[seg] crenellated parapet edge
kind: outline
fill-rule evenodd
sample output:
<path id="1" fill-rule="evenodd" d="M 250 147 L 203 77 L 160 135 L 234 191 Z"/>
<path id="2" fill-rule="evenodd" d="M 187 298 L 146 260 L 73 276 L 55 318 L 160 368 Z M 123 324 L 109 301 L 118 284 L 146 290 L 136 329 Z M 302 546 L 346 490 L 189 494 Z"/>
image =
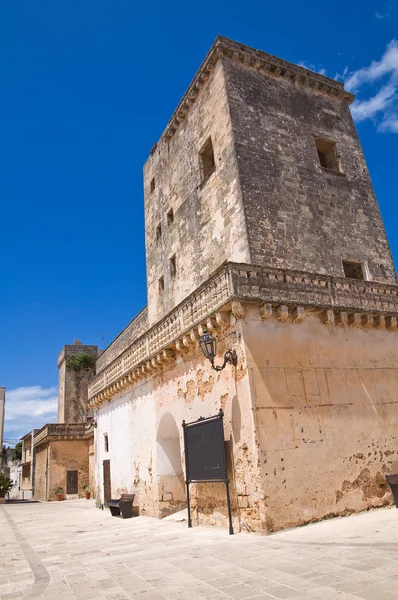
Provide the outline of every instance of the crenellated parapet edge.
<path id="1" fill-rule="evenodd" d="M 217 337 L 221 331 L 236 320 L 245 318 L 247 305 L 257 306 L 262 320 L 273 319 L 282 324 L 289 322 L 299 325 L 309 314 L 316 315 L 322 324 L 329 326 L 397 331 L 398 307 L 398 286 L 394 285 L 350 279 L 329 277 L 325 275 L 242 264 L 228 263 L 219 269 L 201 286 L 182 303 L 135 341 L 111 363 L 91 380 L 88 387 L 89 404 L 91 408 L 99 407 L 139 381 L 152 377 L 181 357 L 198 350 L 199 339 L 205 328 Z"/>
<path id="2" fill-rule="evenodd" d="M 221 59 L 229 60 L 244 67 L 263 73 L 266 77 L 279 78 L 290 81 L 296 84 L 309 88 L 316 93 L 324 94 L 350 104 L 354 100 L 354 96 L 345 90 L 343 83 L 337 81 L 259 50 L 238 43 L 225 37 L 219 36 L 215 41 L 170 120 L 162 136 L 166 141 L 173 137 L 180 125 L 185 119 L 191 107 L 195 102 L 202 88 L 209 78 L 217 63 Z M 156 149 L 156 143 L 151 153 Z"/>

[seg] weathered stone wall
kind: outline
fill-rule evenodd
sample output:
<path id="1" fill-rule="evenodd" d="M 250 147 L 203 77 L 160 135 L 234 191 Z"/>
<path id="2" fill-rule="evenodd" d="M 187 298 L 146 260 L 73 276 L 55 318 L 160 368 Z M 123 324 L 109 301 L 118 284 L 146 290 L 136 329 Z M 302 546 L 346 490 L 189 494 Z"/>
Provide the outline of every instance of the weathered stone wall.
<path id="1" fill-rule="evenodd" d="M 175 136 L 169 141 L 162 139 L 148 159 L 144 169 L 144 185 L 149 325 L 161 318 L 195 289 L 218 267 L 226 260 L 247 261 L 249 257 L 247 237 L 241 200 L 224 77 L 222 66 L 219 62 Z M 214 149 L 215 169 L 205 181 L 201 181 L 199 153 L 210 135 Z M 169 259 L 176 254 L 176 275 L 171 276 Z M 172 208 L 174 216 L 173 222 L 168 224 L 167 214 Z M 159 277 L 164 277 L 164 292 L 159 291 Z M 156 228 L 161 224 L 161 234 L 157 239 Z M 155 188 L 151 192 L 151 183 L 154 179 Z"/>
<path id="2" fill-rule="evenodd" d="M 362 150 L 347 103 L 304 85 L 224 60 L 232 128 L 250 246 L 250 263 L 343 276 L 342 258 L 368 262 L 371 280 L 385 282 L 395 282 L 395 271 L 388 243 Z M 341 165 L 342 174 L 323 169 L 320 164 L 315 144 L 316 137 L 335 142 Z"/>
<path id="3" fill-rule="evenodd" d="M 98 353 L 98 347 L 91 345 L 83 345 L 79 343 L 71 345 L 65 345 L 58 358 L 59 379 L 58 402 L 58 423 L 76 423 L 83 422 L 88 411 L 88 396 L 87 389 L 88 383 L 95 373 L 95 367 L 76 371 L 67 367 L 67 361 L 72 357 L 83 352 L 91 355 L 97 359 Z"/>
<path id="4" fill-rule="evenodd" d="M 182 420 L 189 422 L 203 416 L 215 415 L 222 406 L 225 412 L 225 436 L 231 485 L 234 525 L 238 530 L 242 521 L 252 529 L 260 529 L 261 513 L 263 509 L 261 483 L 259 477 L 258 455 L 253 428 L 249 381 L 244 367 L 245 361 L 239 335 L 240 325 L 235 322 L 219 336 L 219 356 L 229 347 L 236 347 L 239 354 L 240 366 L 235 374 L 231 366 L 219 373 L 214 372 L 197 346 L 186 352 L 184 359 L 175 360 L 159 374 L 139 384 L 116 399 L 98 409 L 96 436 L 96 465 L 101 499 L 103 496 L 102 461 L 108 457 L 111 461 L 112 495 L 131 490 L 136 493 L 140 513 L 162 517 L 187 505 L 184 478 L 185 471 Z M 191 489 L 193 515 L 194 522 L 227 525 L 226 487 L 222 484 L 204 484 Z M 104 432 L 109 435 L 109 454 L 105 453 L 103 447 Z"/>
<path id="5" fill-rule="evenodd" d="M 47 446 L 48 445 L 44 444 L 39 447 L 35 448 L 35 456 L 34 489 L 34 498 L 43 501 L 47 500 Z"/>
<path id="6" fill-rule="evenodd" d="M 110 466 L 112 497 L 119 497 L 123 493 L 132 493 L 133 479 L 133 468 L 132 447 L 133 441 L 132 406 L 129 395 L 124 395 L 103 406 L 97 413 L 97 427 L 95 431 L 95 448 L 96 478 L 100 491 L 100 498 L 102 503 L 104 502 L 103 489 L 103 460 L 110 460 Z M 108 451 L 105 445 L 105 434 L 108 440 Z"/>
<path id="7" fill-rule="evenodd" d="M 262 529 L 270 531 L 306 523 L 332 515 L 344 514 L 390 503 L 391 498 L 384 475 L 398 469 L 398 442 L 396 433 L 398 425 L 398 368 L 397 335 L 395 331 L 344 327 L 323 324 L 318 315 L 308 314 L 300 324 L 277 322 L 274 317 L 261 321 L 259 308 L 248 308 L 242 327 L 246 351 L 256 429 L 256 436 L 261 452 L 261 465 L 265 503 L 265 521 Z"/>
<path id="8" fill-rule="evenodd" d="M 89 484 L 89 468 L 88 445 L 88 440 L 83 439 L 79 440 L 63 440 L 51 441 L 49 447 L 49 477 L 48 496 L 47 500 L 57 500 L 54 491 L 55 487 L 59 485 L 64 489 L 66 495 L 67 485 L 67 470 L 78 470 L 78 496 L 82 498 L 85 497 L 84 486 Z"/>
<path id="9" fill-rule="evenodd" d="M 101 354 L 96 361 L 96 372 L 98 373 L 102 370 L 116 358 L 147 330 L 148 326 L 148 311 L 147 307 L 145 307 L 110 344 Z"/>

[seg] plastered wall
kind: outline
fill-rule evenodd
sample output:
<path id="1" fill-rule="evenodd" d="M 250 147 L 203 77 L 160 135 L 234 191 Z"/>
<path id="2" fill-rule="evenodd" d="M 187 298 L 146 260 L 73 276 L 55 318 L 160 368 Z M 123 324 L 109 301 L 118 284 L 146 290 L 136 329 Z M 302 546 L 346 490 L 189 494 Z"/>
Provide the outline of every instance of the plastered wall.
<path id="1" fill-rule="evenodd" d="M 317 315 L 307 315 L 301 324 L 279 323 L 272 319 L 261 321 L 258 308 L 250 308 L 242 324 L 256 425 L 256 440 L 259 445 L 266 517 L 264 525 L 267 530 L 293 526 L 336 514 L 343 514 L 389 503 L 391 499 L 384 475 L 398 469 L 398 358 L 396 333 L 383 330 L 369 330 L 323 325 Z"/>

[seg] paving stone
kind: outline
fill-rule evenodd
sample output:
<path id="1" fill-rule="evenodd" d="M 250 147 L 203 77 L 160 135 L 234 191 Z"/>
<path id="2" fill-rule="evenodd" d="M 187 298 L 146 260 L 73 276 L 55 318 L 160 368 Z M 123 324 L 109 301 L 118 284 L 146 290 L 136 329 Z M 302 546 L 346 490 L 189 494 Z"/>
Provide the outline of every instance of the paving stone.
<path id="1" fill-rule="evenodd" d="M 84 505 L 85 500 L 71 503 L 8 505 L 0 508 L 1 541 L 0 548 L 0 600 L 21 598 L 26 593 L 26 600 L 165 600 L 263 600 L 292 598 L 296 600 L 385 600 L 398 599 L 398 551 L 392 540 L 398 537 L 398 519 L 394 510 L 384 509 L 266 536 L 239 534 L 229 538 L 225 530 L 197 527 L 188 531 L 184 524 L 142 517 L 124 521 L 113 519 L 107 513 Z M 32 566 L 39 576 L 40 588 L 34 580 Z M 2 518 L 6 513 L 12 521 Z M 83 527 L 85 534 L 77 534 Z M 39 561 L 37 551 L 42 557 Z"/>

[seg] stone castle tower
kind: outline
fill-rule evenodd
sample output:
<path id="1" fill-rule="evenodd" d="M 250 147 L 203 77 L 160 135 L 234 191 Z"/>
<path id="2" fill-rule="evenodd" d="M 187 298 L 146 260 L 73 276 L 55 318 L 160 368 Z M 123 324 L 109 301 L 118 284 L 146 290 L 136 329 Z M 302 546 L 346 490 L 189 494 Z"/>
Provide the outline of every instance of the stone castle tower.
<path id="1" fill-rule="evenodd" d="M 65 345 L 60 353 L 58 357 L 59 380 L 58 401 L 58 423 L 79 423 L 84 422 L 88 411 L 87 394 L 87 386 L 89 381 L 95 372 L 95 367 L 94 363 L 89 367 L 78 370 L 68 367 L 68 360 L 83 353 L 87 354 L 96 359 L 98 355 L 98 347 L 95 345 L 83 345 L 76 339 L 73 345 Z"/>
<path id="2" fill-rule="evenodd" d="M 228 442 L 235 528 L 243 522 L 254 531 L 271 531 L 319 519 L 332 514 L 344 514 L 391 502 L 384 475 L 398 468 L 397 426 L 398 356 L 397 344 L 398 288 L 389 245 L 349 107 L 354 97 L 339 82 L 224 38 L 217 38 L 144 166 L 144 185 L 148 305 L 108 347 L 96 362 L 96 375 L 89 384 L 88 397 L 96 418 L 96 463 L 99 497 L 122 490 L 136 493 L 141 512 L 162 516 L 185 505 L 182 424 L 224 410 L 225 438 Z M 215 485 L 198 485 L 192 502 L 197 522 L 226 523 L 225 494 Z M 216 373 L 197 345 L 205 328 L 217 339 L 217 362 L 228 348 L 237 352 L 238 362 Z"/>
<path id="3" fill-rule="evenodd" d="M 203 282 L 226 260 L 344 277 L 350 271 L 365 279 L 381 282 L 395 282 L 395 272 L 386 236 L 367 168 L 349 108 L 354 97 L 343 89 L 343 84 L 220 37 L 201 67 L 193 83 L 181 101 L 161 139 L 152 150 L 144 171 L 149 317 L 151 323 L 160 318 Z M 198 94 L 205 81 L 205 93 Z"/>

